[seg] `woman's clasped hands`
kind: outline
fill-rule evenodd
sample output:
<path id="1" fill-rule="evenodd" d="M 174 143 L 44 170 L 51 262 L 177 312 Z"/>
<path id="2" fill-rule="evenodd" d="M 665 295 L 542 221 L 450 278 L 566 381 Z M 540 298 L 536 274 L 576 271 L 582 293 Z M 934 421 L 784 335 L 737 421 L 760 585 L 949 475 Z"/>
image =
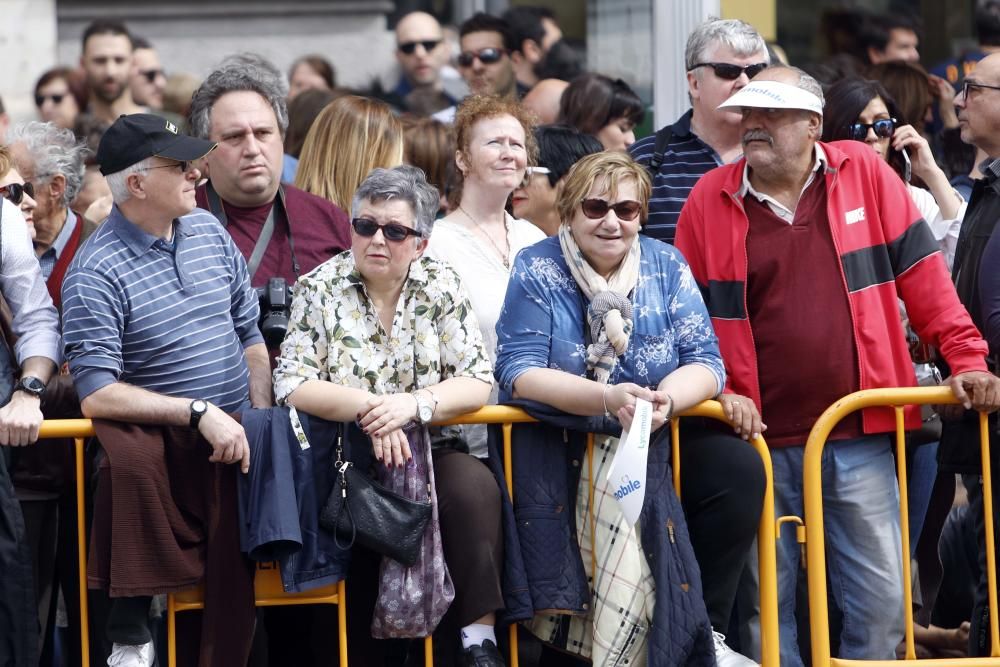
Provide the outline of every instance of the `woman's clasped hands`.
<path id="1" fill-rule="evenodd" d="M 374 457 L 388 467 L 393 465 L 401 467 L 412 458 L 407 436 L 401 428 L 407 423 L 415 419 L 417 412 L 416 398 L 410 393 L 396 393 L 370 397 L 358 412 L 357 419 L 359 425 L 372 440 Z"/>
<path id="2" fill-rule="evenodd" d="M 625 431 L 629 430 L 635 415 L 636 399 L 642 399 L 651 403 L 653 408 L 650 431 L 655 431 L 664 425 L 671 415 L 673 410 L 673 402 L 671 398 L 666 392 L 658 390 L 652 390 L 633 383 L 622 383 L 613 385 L 608 385 L 605 389 L 604 398 L 606 411 L 617 418 Z"/>

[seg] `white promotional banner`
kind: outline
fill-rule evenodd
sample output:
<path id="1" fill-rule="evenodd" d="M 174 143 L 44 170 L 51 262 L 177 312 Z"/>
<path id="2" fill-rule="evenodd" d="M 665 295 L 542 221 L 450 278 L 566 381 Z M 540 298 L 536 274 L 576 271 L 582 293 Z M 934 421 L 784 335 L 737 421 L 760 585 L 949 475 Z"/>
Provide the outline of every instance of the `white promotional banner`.
<path id="1" fill-rule="evenodd" d="M 638 398 L 635 405 L 635 413 L 631 430 L 623 432 L 618 445 L 617 451 L 609 469 L 607 481 L 628 522 L 634 525 L 639 519 L 645 495 L 648 451 L 653 407 L 650 402 Z"/>

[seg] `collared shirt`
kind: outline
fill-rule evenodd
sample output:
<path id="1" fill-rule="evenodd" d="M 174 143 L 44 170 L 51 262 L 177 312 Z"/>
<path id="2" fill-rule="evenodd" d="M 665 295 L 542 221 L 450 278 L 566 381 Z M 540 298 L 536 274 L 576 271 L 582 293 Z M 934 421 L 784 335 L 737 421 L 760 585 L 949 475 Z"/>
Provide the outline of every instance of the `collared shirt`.
<path id="1" fill-rule="evenodd" d="M 991 183 L 1000 178 L 1000 157 L 996 158 L 988 158 L 980 163 L 979 168 L 980 172 L 983 174 L 987 181 Z"/>
<path id="2" fill-rule="evenodd" d="M 246 262 L 224 229 L 209 212 L 198 209 L 174 221 L 173 242 L 152 236 L 128 220 L 116 206 L 106 222 L 99 227 L 75 256 L 63 285 L 65 353 L 81 399 L 109 384 L 121 381 L 166 395 L 207 400 L 228 411 L 244 406 L 249 396 L 249 378 L 244 348 L 264 341 L 256 325 L 259 317 L 258 298 L 250 285 Z"/>
<path id="3" fill-rule="evenodd" d="M 446 263 L 424 257 L 414 260 L 397 302 L 391 332 L 383 327 L 350 251 L 345 251 L 300 279 L 295 286 L 288 329 L 274 373 L 276 400 L 282 405 L 297 387 L 307 380 L 324 380 L 378 394 L 409 392 L 438 383 L 451 377 L 471 377 L 492 384 L 492 367 L 475 315 L 457 275 Z"/>
<path id="4" fill-rule="evenodd" d="M 26 223 L 19 208 L 4 198 L 0 212 L 0 245 L 2 249 L 0 256 L 0 291 L 10 306 L 13 314 L 12 329 L 18 340 L 14 347 L 15 358 L 20 366 L 28 358 L 36 356 L 48 358 L 57 364 L 61 362 L 59 327 L 59 316 L 53 305 L 39 267 L 30 239 Z"/>
<path id="5" fill-rule="evenodd" d="M 649 217 L 641 233 L 670 243 L 673 242 L 678 218 L 691 190 L 702 175 L 723 164 L 720 155 L 691 131 L 691 121 L 693 112 L 689 109 L 671 128 L 671 137 L 658 170 L 653 179 L 653 187 L 649 203 Z M 637 142 L 629 148 L 629 152 L 635 160 L 644 165 L 648 164 L 655 150 L 655 134 Z"/>
<path id="6" fill-rule="evenodd" d="M 61 230 L 51 245 L 39 258 L 39 262 L 43 277 L 47 280 L 51 275 L 59 258 L 69 241 L 79 221 L 73 210 L 67 209 L 67 217 Z"/>
<path id="7" fill-rule="evenodd" d="M 768 206 L 772 211 L 785 222 L 789 224 L 793 224 L 795 211 L 786 207 L 779 201 L 763 193 L 756 191 L 749 180 L 749 164 L 744 164 L 742 187 L 737 194 L 742 200 L 748 193 Z M 814 181 L 818 173 L 821 173 L 827 162 L 825 153 L 820 145 L 815 143 L 815 161 L 812 169 L 801 191 L 800 196 Z"/>

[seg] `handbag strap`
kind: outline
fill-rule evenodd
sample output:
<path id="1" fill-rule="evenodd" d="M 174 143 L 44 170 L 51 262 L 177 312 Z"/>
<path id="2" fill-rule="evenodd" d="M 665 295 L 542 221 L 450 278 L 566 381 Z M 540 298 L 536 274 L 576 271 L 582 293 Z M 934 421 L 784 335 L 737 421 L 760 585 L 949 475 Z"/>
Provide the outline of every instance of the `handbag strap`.
<path id="1" fill-rule="evenodd" d="M 347 519 L 351 528 L 351 537 L 346 545 L 340 544 L 336 530 L 333 531 L 334 543 L 339 549 L 346 550 L 350 550 L 353 546 L 355 542 L 357 533 L 356 524 L 350 507 L 350 503 L 347 502 L 347 486 L 346 472 L 349 467 L 353 465 L 350 461 L 343 461 L 342 435 L 338 433 L 337 442 L 337 459 L 334 465 L 336 472 L 338 476 L 341 489 L 341 494 L 342 512 L 346 512 Z"/>

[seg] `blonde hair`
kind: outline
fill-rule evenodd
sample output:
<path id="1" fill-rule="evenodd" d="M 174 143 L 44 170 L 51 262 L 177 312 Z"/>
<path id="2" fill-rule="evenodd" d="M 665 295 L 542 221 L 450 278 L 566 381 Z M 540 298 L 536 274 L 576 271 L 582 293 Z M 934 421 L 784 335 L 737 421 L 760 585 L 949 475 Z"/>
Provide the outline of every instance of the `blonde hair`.
<path id="1" fill-rule="evenodd" d="M 606 151 L 587 155 L 576 162 L 567 174 L 558 195 L 556 206 L 562 223 L 567 224 L 571 221 L 580 203 L 591 191 L 595 183 L 602 178 L 607 178 L 607 193 L 613 197 L 617 195 L 618 186 L 622 181 L 631 179 L 635 182 L 640 209 L 639 220 L 643 226 L 648 218 L 648 204 L 652 186 L 651 180 L 646 168 L 636 162 L 626 153 L 615 151 Z"/>
<path id="2" fill-rule="evenodd" d="M 7 146 L 0 146 L 0 178 L 7 175 L 7 174 L 14 166 L 13 158 L 9 149 Z"/>
<path id="3" fill-rule="evenodd" d="M 374 99 L 351 95 L 336 99 L 324 108 L 311 127 L 303 144 L 295 182 L 297 187 L 329 200 L 345 211 L 349 210 L 354 192 L 374 168 L 391 168 L 403 163 L 403 133 L 401 124 L 385 103 Z"/>

